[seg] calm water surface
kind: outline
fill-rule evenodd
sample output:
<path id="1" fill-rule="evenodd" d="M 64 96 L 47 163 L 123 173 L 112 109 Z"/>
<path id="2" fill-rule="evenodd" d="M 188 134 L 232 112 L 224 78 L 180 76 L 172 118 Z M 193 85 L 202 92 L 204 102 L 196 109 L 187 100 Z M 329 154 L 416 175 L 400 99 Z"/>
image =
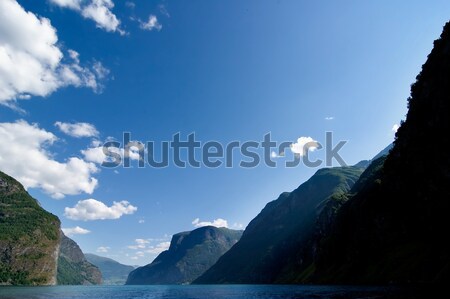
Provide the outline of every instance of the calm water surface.
<path id="1" fill-rule="evenodd" d="M 268 298 L 285 299 L 290 298 L 313 299 L 326 299 L 328 298 L 337 299 L 404 299 L 421 298 L 416 291 L 409 289 L 370 287 L 360 287 L 312 286 L 275 286 L 253 285 L 210 285 L 206 286 L 65 286 L 43 287 L 0 287 L 0 299 L 92 299 L 96 298 L 103 299 L 163 298 L 172 299 L 220 299 L 231 298 L 235 299 L 242 298 L 250 299 L 255 298 Z"/>

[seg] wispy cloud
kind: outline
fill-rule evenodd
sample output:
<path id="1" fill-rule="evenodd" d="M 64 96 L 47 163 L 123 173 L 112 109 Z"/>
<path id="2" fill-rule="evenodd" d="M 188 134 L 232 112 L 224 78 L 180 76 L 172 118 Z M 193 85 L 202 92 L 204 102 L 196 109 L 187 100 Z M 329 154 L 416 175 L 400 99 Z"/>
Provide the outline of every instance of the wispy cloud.
<path id="1" fill-rule="evenodd" d="M 61 228 L 61 229 L 64 233 L 66 236 L 81 235 L 87 234 L 91 232 L 90 230 L 85 229 L 78 226 L 71 228 Z"/>
<path id="2" fill-rule="evenodd" d="M 171 237 L 166 235 L 164 238 L 152 239 L 146 239 L 140 238 L 134 240 L 134 244 L 126 247 L 134 251 L 131 255 L 130 259 L 137 260 L 146 257 L 146 256 L 154 258 L 159 254 L 164 251 L 168 250 L 170 246 L 170 241 L 167 240 Z"/>
<path id="3" fill-rule="evenodd" d="M 109 161 L 109 157 L 104 154 L 104 148 L 99 140 L 93 140 L 92 144 L 86 149 L 81 151 L 82 155 L 83 155 L 85 160 L 99 164 Z M 122 148 L 112 147 L 108 149 L 111 153 L 112 152 L 119 154 L 122 159 L 128 156 L 131 160 L 135 160 L 137 161 L 141 159 L 141 157 L 139 154 L 139 150 L 135 146 L 130 147 L 128 153 Z"/>
<path id="4" fill-rule="evenodd" d="M 55 123 L 55 126 L 59 128 L 62 132 L 68 135 L 76 138 L 87 137 L 96 137 L 100 134 L 99 133 L 95 126 L 91 124 L 82 122 L 74 123 L 67 123 L 59 121 Z"/>
<path id="5" fill-rule="evenodd" d="M 166 6 L 167 5 L 161 4 L 158 6 L 159 8 L 160 13 L 166 17 L 168 17 L 169 19 L 170 15 Z"/>
<path id="6" fill-rule="evenodd" d="M 284 152 L 278 153 L 274 151 L 272 151 L 271 154 L 271 158 L 281 158 L 285 156 Z"/>
<path id="7" fill-rule="evenodd" d="M 157 17 L 154 15 L 150 15 L 147 21 L 138 20 L 140 25 L 140 28 L 144 30 L 150 31 L 155 30 L 160 31 L 162 28 L 162 26 L 158 21 Z"/>
<path id="8" fill-rule="evenodd" d="M 159 254 L 162 252 L 168 250 L 170 246 L 170 242 L 168 241 L 164 242 L 161 242 L 154 246 L 150 246 L 150 248 L 145 252 L 155 255 Z"/>
<path id="9" fill-rule="evenodd" d="M 192 225 L 194 225 L 194 227 L 198 227 L 211 226 L 220 227 L 228 227 L 228 223 L 227 220 L 220 218 L 216 219 L 212 221 L 201 221 L 199 220 L 201 219 L 197 218 L 192 221 Z"/>
<path id="10" fill-rule="evenodd" d="M 235 229 L 236 229 L 240 230 L 244 228 L 244 225 L 240 223 L 234 223 L 232 227 Z"/>
<path id="11" fill-rule="evenodd" d="M 136 5 L 134 2 L 130 1 L 126 1 L 125 4 L 125 6 L 131 9 L 133 9 L 137 6 Z"/>
<path id="12" fill-rule="evenodd" d="M 119 27 L 121 23 L 117 17 L 112 11 L 115 6 L 113 0 L 88 0 L 84 1 L 78 0 L 50 0 L 50 2 L 62 8 L 66 8 L 71 9 L 80 13 L 84 18 L 89 19 L 95 22 L 97 27 L 109 32 L 117 32 L 123 35 L 127 33 Z"/>
<path id="13" fill-rule="evenodd" d="M 330 116 L 323 118 L 328 121 L 333 120 L 334 120 L 335 117 L 333 116 Z"/>
<path id="14" fill-rule="evenodd" d="M 73 208 L 66 207 L 64 211 L 64 215 L 69 219 L 86 221 L 97 220 L 118 219 L 124 215 L 132 214 L 137 211 L 137 207 L 133 206 L 127 201 L 113 202 L 113 205 L 109 207 L 102 202 L 94 199 L 88 199 L 79 201 Z"/>
<path id="15" fill-rule="evenodd" d="M 97 248 L 96 252 L 99 253 L 108 253 L 110 249 L 110 247 L 106 246 L 101 246 Z"/>

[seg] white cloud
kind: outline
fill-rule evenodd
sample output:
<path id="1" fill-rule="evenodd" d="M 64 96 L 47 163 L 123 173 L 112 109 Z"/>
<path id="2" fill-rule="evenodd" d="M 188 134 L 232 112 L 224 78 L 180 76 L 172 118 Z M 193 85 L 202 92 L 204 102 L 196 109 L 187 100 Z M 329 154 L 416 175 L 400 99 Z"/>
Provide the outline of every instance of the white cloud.
<path id="1" fill-rule="evenodd" d="M 59 121 L 55 123 L 55 126 L 59 128 L 62 132 L 70 136 L 78 138 L 85 137 L 94 137 L 98 136 L 99 132 L 97 130 L 94 125 L 87 123 L 80 122 L 78 123 L 69 123 L 59 122 Z"/>
<path id="2" fill-rule="evenodd" d="M 99 164 L 101 164 L 104 162 L 112 161 L 112 157 L 107 157 L 104 153 L 104 148 L 98 140 L 94 140 L 91 146 L 85 150 L 81 150 L 85 160 Z M 128 152 L 128 157 L 132 160 L 140 160 L 139 150 L 133 145 Z M 115 153 L 119 154 L 123 161 L 125 156 L 125 152 L 123 148 L 109 147 L 108 150 Z"/>
<path id="3" fill-rule="evenodd" d="M 144 238 L 136 239 L 134 240 L 134 244 L 128 246 L 127 245 L 128 249 L 137 250 L 134 254 L 135 259 L 144 257 L 146 254 L 153 255 L 157 255 L 164 251 L 169 249 L 170 245 L 170 241 L 167 240 L 171 237 L 166 235 L 165 234 L 164 238 L 150 239 L 142 239 Z M 153 242 L 160 242 L 155 245 L 151 245 L 151 243 L 155 243 Z"/>
<path id="4" fill-rule="evenodd" d="M 149 240 L 143 239 L 135 239 L 135 245 L 131 245 L 127 247 L 130 249 L 136 250 L 139 249 L 145 249 L 150 242 Z"/>
<path id="5" fill-rule="evenodd" d="M 87 1 L 75 0 L 49 0 L 54 4 L 63 8 L 68 8 L 76 11 L 80 13 L 84 18 L 92 20 L 95 22 L 97 27 L 109 32 L 118 32 L 122 35 L 126 34 L 120 27 L 120 21 L 117 17 L 112 11 L 114 7 L 114 2 L 111 0 L 91 0 Z"/>
<path id="6" fill-rule="evenodd" d="M 97 248 L 96 252 L 101 253 L 108 253 L 108 252 L 110 248 L 111 247 L 105 246 L 101 246 Z"/>
<path id="7" fill-rule="evenodd" d="M 316 150 L 319 146 L 318 142 L 313 139 L 314 138 L 308 137 L 302 137 L 298 138 L 296 143 L 292 143 L 290 146 L 291 151 L 295 154 L 300 156 L 304 156 L 305 155 L 307 150 L 312 151 Z"/>
<path id="8" fill-rule="evenodd" d="M 240 230 L 244 228 L 244 225 L 240 223 L 234 223 L 233 226 L 234 229 L 239 229 Z"/>
<path id="9" fill-rule="evenodd" d="M 170 246 L 170 242 L 168 241 L 164 242 L 162 242 L 158 244 L 155 246 L 150 246 L 150 248 L 145 252 L 155 255 L 159 254 L 162 252 L 168 250 Z"/>
<path id="10" fill-rule="evenodd" d="M 50 0 L 52 3 L 61 7 L 74 9 L 76 10 L 80 9 L 82 0 Z"/>
<path id="11" fill-rule="evenodd" d="M 282 152 L 279 154 L 274 151 L 272 151 L 271 154 L 271 158 L 280 158 L 285 156 L 284 152 Z"/>
<path id="12" fill-rule="evenodd" d="M 98 28 L 101 28 L 109 32 L 118 32 L 122 35 L 126 33 L 120 29 L 120 22 L 116 16 L 112 11 L 114 4 L 112 0 L 92 0 L 90 4 L 82 8 L 81 12 L 82 16 L 88 19 L 95 21 Z"/>
<path id="13" fill-rule="evenodd" d="M 228 221 L 221 218 L 216 219 L 211 222 L 209 221 L 201 221 L 199 220 L 201 219 L 197 218 L 192 221 L 193 226 L 198 228 L 199 227 L 209 226 L 222 227 L 228 227 Z"/>
<path id="14" fill-rule="evenodd" d="M 103 147 L 98 147 L 100 146 L 96 147 L 89 148 L 85 150 L 81 150 L 81 152 L 84 156 L 85 160 L 96 163 L 101 164 L 105 161 L 107 157 L 106 156 L 103 152 Z"/>
<path id="15" fill-rule="evenodd" d="M 162 28 L 162 26 L 158 21 L 157 17 L 154 15 L 150 15 L 147 21 L 145 22 L 139 20 L 140 26 L 141 29 L 150 31 L 155 30 L 160 31 Z"/>
<path id="16" fill-rule="evenodd" d="M 113 206 L 107 207 L 103 202 L 93 199 L 80 200 L 73 208 L 66 207 L 64 214 L 67 218 L 74 220 L 79 220 L 86 221 L 95 220 L 118 219 L 124 215 L 132 214 L 137 211 L 137 207 L 133 206 L 127 201 L 113 202 Z"/>
<path id="17" fill-rule="evenodd" d="M 82 234 L 81 235 L 90 233 L 91 231 L 88 230 L 80 227 L 78 226 L 71 228 L 61 228 L 61 229 L 67 237 L 68 236 L 78 235 Z"/>
<path id="18" fill-rule="evenodd" d="M 145 220 L 141 219 L 137 222 L 140 224 L 146 223 L 145 222 Z"/>
<path id="19" fill-rule="evenodd" d="M 94 164 L 75 157 L 68 158 L 65 162 L 54 161 L 53 154 L 48 151 L 48 147 L 57 141 L 57 137 L 52 133 L 40 128 L 35 124 L 30 124 L 22 120 L 12 123 L 0 123 L 0 139 L 3 143 L 0 147 L 0 164 L 1 170 L 16 178 L 20 182 L 27 188 L 40 188 L 45 192 L 56 198 L 61 198 L 67 195 L 75 195 L 83 192 L 91 194 L 99 182 L 91 176 L 98 171 L 98 168 Z"/>
<path id="20" fill-rule="evenodd" d="M 395 134 L 397 132 L 400 126 L 398 124 L 394 124 L 392 128 L 392 130 Z"/>
<path id="21" fill-rule="evenodd" d="M 330 117 L 325 117 L 325 120 L 334 120 L 334 117 L 332 116 L 328 116 Z"/>
<path id="22" fill-rule="evenodd" d="M 150 242 L 150 241 L 143 239 L 135 239 L 135 242 L 138 244 L 149 244 Z"/>
<path id="23" fill-rule="evenodd" d="M 95 91 L 100 91 L 103 86 L 98 82 L 99 78 L 97 72 L 91 68 L 83 67 L 79 64 L 78 55 L 75 60 L 74 52 L 69 52 L 68 59 L 64 59 L 64 55 L 58 45 L 58 38 L 56 30 L 51 24 L 49 19 L 37 17 L 34 13 L 25 11 L 23 7 L 18 4 L 16 0 L 1 0 L 0 5 L 0 104 L 15 107 L 15 101 L 29 99 L 33 96 L 47 96 L 59 89 L 66 86 L 85 87 L 91 88 Z"/>

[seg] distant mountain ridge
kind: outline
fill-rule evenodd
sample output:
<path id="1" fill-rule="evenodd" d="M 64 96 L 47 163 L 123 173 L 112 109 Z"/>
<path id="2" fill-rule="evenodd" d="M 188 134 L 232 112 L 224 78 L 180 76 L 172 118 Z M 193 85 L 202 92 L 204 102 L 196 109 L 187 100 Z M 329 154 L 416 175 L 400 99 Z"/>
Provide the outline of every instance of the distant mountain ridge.
<path id="1" fill-rule="evenodd" d="M 219 228 L 210 226 L 206 226 L 187 232 L 178 233 L 173 236 L 168 250 L 163 252 L 150 264 L 136 269 L 129 274 L 126 284 L 183 284 L 190 283 L 203 273 L 210 267 L 241 238 L 242 232 L 225 228 Z"/>
<path id="2" fill-rule="evenodd" d="M 124 285 L 130 272 L 136 268 L 134 266 L 124 265 L 112 259 L 88 253 L 84 255 L 88 261 L 99 268 L 103 278 L 102 283 L 104 285 Z"/>

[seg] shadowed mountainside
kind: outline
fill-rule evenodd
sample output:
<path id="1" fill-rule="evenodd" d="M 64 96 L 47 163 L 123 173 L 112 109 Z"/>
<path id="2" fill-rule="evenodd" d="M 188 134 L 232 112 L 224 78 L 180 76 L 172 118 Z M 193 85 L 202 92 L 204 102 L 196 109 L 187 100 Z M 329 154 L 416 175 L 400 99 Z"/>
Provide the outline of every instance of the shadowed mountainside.
<path id="1" fill-rule="evenodd" d="M 397 132 L 394 146 L 383 165 L 366 180 L 362 189 L 345 204 L 339 213 L 331 233 L 321 246 L 316 264 L 316 270 L 308 281 L 323 283 L 394 283 L 446 282 L 449 278 L 449 246 L 445 238 L 448 233 L 448 217 L 450 194 L 450 154 L 448 148 L 450 141 L 450 23 L 446 23 L 441 38 L 434 42 L 434 47 L 411 89 L 411 96 L 408 100 L 409 110 L 406 119 Z"/>
<path id="2" fill-rule="evenodd" d="M 209 226 L 196 229 L 192 231 L 179 233 L 173 236 L 168 250 L 161 253 L 151 264 L 138 268 L 130 273 L 128 278 L 126 284 L 183 284 L 190 283 L 202 274 L 209 268 L 227 251 L 241 238 L 242 231 L 233 230 L 225 228 L 218 228 Z"/>
<path id="3" fill-rule="evenodd" d="M 294 191 L 282 193 L 278 199 L 267 204 L 260 214 L 251 221 L 239 242 L 220 258 L 218 262 L 193 283 L 206 283 L 210 284 L 221 283 L 273 283 L 282 282 L 289 275 L 293 268 L 299 272 L 311 263 L 315 250 L 310 246 L 314 239 L 316 229 L 315 224 L 318 219 L 330 211 L 331 215 L 326 217 L 333 217 L 334 211 L 345 199 L 346 194 L 357 180 L 364 169 L 359 167 L 339 167 L 322 169 Z"/>

